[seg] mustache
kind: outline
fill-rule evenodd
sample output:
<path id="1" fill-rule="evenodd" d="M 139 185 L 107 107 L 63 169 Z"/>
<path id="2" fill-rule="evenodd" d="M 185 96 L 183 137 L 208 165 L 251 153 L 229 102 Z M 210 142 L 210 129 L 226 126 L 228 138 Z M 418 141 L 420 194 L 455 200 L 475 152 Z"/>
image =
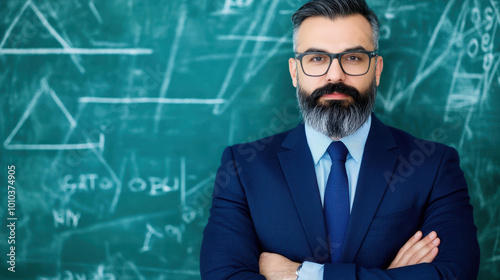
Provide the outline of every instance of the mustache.
<path id="1" fill-rule="evenodd" d="M 310 98 L 311 98 L 316 101 L 321 97 L 327 94 L 332 94 L 330 93 L 337 92 L 349 96 L 356 100 L 360 97 L 360 92 L 355 88 L 351 86 L 349 86 L 343 83 L 331 83 L 315 90 L 311 93 Z"/>

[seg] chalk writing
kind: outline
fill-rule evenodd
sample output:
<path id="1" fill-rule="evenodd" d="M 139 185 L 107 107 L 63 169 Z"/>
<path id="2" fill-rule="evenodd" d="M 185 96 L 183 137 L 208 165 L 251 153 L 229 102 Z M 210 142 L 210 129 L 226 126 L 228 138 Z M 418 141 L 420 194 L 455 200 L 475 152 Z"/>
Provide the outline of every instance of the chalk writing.
<path id="1" fill-rule="evenodd" d="M 78 225 L 79 221 L 81 217 L 81 213 L 74 213 L 72 210 L 68 209 L 61 209 L 59 210 L 53 210 L 54 227 L 57 228 L 61 227 L 76 228 Z"/>

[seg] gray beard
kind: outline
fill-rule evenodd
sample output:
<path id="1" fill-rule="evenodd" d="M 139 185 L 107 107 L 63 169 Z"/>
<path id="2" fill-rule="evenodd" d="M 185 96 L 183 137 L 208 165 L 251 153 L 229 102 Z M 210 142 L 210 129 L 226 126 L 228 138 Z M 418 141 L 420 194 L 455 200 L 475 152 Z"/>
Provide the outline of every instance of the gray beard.
<path id="1" fill-rule="evenodd" d="M 374 80 L 367 90 L 361 94 L 353 88 L 354 93 L 347 94 L 346 92 L 341 92 L 352 97 L 354 102 L 344 107 L 345 101 L 334 100 L 326 101 L 326 104 L 319 104 L 319 95 L 314 93 L 308 94 L 301 89 L 299 85 L 297 88 L 297 96 L 300 110 L 305 124 L 333 139 L 339 139 L 350 135 L 360 128 L 367 120 L 374 109 L 377 87 Z"/>

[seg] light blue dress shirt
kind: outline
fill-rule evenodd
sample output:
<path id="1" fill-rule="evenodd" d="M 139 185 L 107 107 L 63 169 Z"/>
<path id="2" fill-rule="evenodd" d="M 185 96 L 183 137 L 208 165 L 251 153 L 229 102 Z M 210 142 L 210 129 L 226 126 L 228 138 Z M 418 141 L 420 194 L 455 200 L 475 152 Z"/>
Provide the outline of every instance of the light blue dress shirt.
<path id="1" fill-rule="evenodd" d="M 347 148 L 349 152 L 345 164 L 349 185 L 349 195 L 351 212 L 354 199 L 358 177 L 359 173 L 364 149 L 371 125 L 371 114 L 367 121 L 356 131 L 350 135 L 340 139 Z M 308 145 L 311 152 L 314 163 L 318 186 L 322 204 L 324 205 L 324 194 L 331 166 L 331 160 L 327 150 L 330 144 L 333 140 L 327 136 L 315 130 L 306 124 L 305 127 L 305 132 Z M 323 264 L 319 264 L 311 262 L 304 262 L 299 275 L 299 280 L 322 280 L 323 276 L 324 268 Z"/>

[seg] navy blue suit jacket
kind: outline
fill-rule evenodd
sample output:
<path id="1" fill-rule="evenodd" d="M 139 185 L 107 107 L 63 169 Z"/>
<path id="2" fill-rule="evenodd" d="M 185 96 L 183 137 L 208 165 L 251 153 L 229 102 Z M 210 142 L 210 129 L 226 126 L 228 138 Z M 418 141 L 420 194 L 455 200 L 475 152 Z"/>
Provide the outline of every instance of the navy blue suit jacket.
<path id="1" fill-rule="evenodd" d="M 296 262 L 311 261 L 325 264 L 324 279 L 476 279 L 479 263 L 479 247 L 467 187 L 456 150 L 438 143 L 420 140 L 402 131 L 385 125 L 373 115 L 372 124 L 366 144 L 340 264 L 329 264 L 325 224 L 312 156 L 307 144 L 303 125 L 298 125 L 295 129 L 250 143 L 232 146 L 225 149 L 216 179 L 208 224 L 205 228 L 201 251 L 200 267 L 202 279 L 265 279 L 259 272 L 258 260 L 261 252 L 270 252 L 280 254 Z M 432 263 L 387 270 L 398 251 L 414 233 L 421 229 L 425 235 L 434 230 L 441 240 L 438 255 Z"/>

